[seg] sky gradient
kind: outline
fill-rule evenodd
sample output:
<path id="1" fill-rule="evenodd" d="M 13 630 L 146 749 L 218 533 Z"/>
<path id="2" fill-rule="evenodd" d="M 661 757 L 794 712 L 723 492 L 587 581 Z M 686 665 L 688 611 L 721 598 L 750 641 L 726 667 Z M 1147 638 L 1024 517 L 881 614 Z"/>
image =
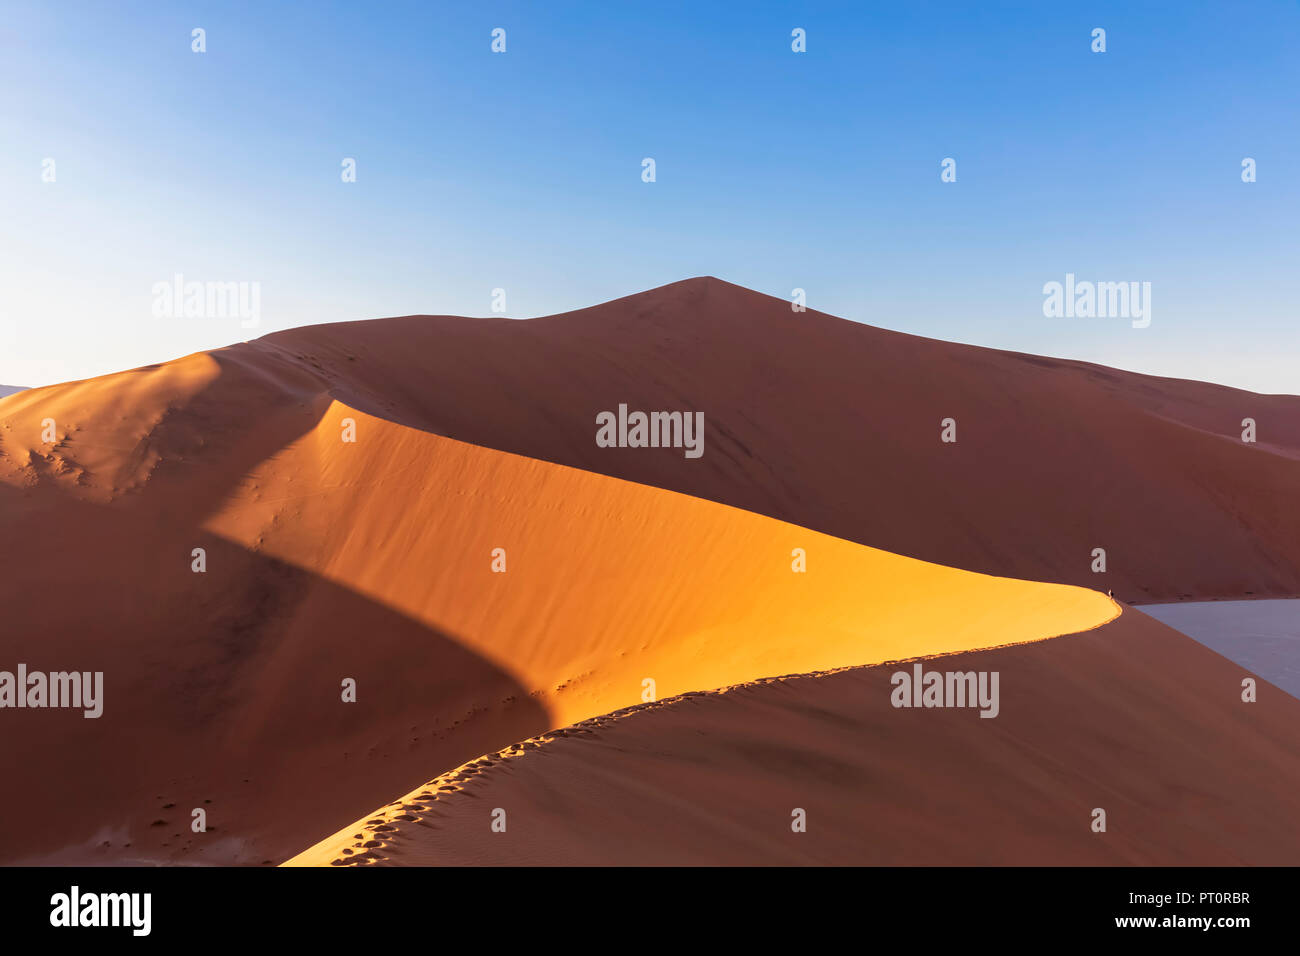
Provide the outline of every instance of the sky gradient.
<path id="1" fill-rule="evenodd" d="M 0 198 L 7 222 L 0 239 L 0 384 L 43 385 L 147 364 L 298 325 L 415 313 L 490 314 L 492 289 L 507 290 L 507 316 L 526 317 L 574 309 L 691 276 L 709 274 L 784 298 L 803 287 L 810 308 L 905 332 L 1274 392 L 1300 393 L 1300 201 L 1300 7 L 1289 2 L 1131 4 L 461 3 L 291 5 L 287 3 L 100 4 L 17 2 L 0 19 Z M 1139 330 L 1123 319 L 1044 318 L 1042 286 L 1069 273 L 1083 280 L 1151 282 L 1152 325 Z M 179 273 L 191 280 L 260 282 L 262 322 L 250 331 L 231 318 L 155 318 L 152 288 Z M 1107 29 L 1107 53 L 1090 51 L 1092 28 Z M 1258 182 L 1241 182 L 1242 158 L 1257 160 Z M 357 183 L 340 181 L 343 158 L 357 159 Z M 507 53 L 490 52 L 494 27 L 507 30 Z M 957 182 L 939 181 L 944 157 L 957 160 Z M 192 28 L 206 29 L 207 53 L 191 52 Z M 807 53 L 790 51 L 793 28 L 807 30 Z M 642 158 L 655 158 L 657 182 L 641 182 Z M 56 160 L 57 181 L 41 181 L 43 159 Z"/>

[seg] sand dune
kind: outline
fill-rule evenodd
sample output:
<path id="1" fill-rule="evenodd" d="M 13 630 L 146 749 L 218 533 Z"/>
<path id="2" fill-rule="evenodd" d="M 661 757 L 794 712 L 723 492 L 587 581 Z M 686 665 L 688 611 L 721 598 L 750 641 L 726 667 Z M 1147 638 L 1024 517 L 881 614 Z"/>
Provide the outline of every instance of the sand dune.
<path id="1" fill-rule="evenodd" d="M 900 557 L 697 498 L 462 443 L 350 409 L 319 389 L 318 378 L 261 348 L 237 347 L 136 371 L 14 396 L 0 412 L 0 534 L 23 545 L 0 554 L 0 601 L 5 609 L 4 661 L 44 670 L 104 671 L 104 716 L 42 710 L 6 710 L 0 764 L 18 769 L 24 785 L 6 789 L 0 849 L 6 860 L 278 862 L 438 771 L 536 734 L 642 701 L 646 678 L 660 697 L 779 674 L 1037 639 L 1098 626 L 1117 612 L 1105 595 L 1083 589 L 988 577 Z M 206 835 L 189 832 L 195 807 L 210 817 Z M 340 701 L 343 679 L 357 681 L 357 703 Z M 505 549 L 506 573 L 492 572 L 494 548 Z M 807 572 L 791 570 L 795 548 L 806 552 Z M 206 552 L 206 572 L 193 572 L 194 548 Z M 40 442 L 51 418 L 56 441 Z M 342 441 L 350 420 L 357 441 Z"/>
<path id="2" fill-rule="evenodd" d="M 25 391 L 25 387 L 0 385 L 0 399 L 21 391 Z"/>
<path id="3" fill-rule="evenodd" d="M 1100 629 L 1056 640 L 931 659 L 929 669 L 1000 671 L 1002 708 L 995 720 L 957 709 L 906 710 L 890 707 L 890 674 L 909 665 L 890 665 L 746 684 L 718 693 L 688 695 L 597 719 L 483 758 L 420 787 L 295 857 L 288 865 L 670 864 L 1293 865 L 1300 856 L 1300 836 L 1293 824 L 1300 807 L 1300 701 L 1265 683 L 1255 704 L 1240 701 L 1242 669 L 1133 609 Z M 1106 811 L 1106 833 L 1092 832 L 1095 807 Z M 791 831 L 795 807 L 806 813 L 806 832 Z M 492 830 L 493 812 L 504 811 L 505 832 Z"/>
<path id="4" fill-rule="evenodd" d="M 790 303 L 709 278 L 688 280 L 572 313 L 526 321 L 421 316 L 311 327 L 271 335 L 259 341 L 326 379 L 336 398 L 374 414 L 466 441 L 708 498 L 893 552 L 985 573 L 1111 589 L 1124 600 L 1300 595 L 1300 511 L 1293 503 L 1300 480 L 1300 397 L 1260 395 L 1213 385 L 1133 374 L 1082 363 L 946 343 L 874 328 L 814 312 L 792 313 Z M 594 417 L 622 402 L 632 409 L 700 410 L 706 418 L 706 452 L 693 462 L 672 450 L 596 447 Z M 1256 419 L 1259 443 L 1243 445 L 1241 420 Z M 957 443 L 940 442 L 940 420 L 957 420 Z M 1107 549 L 1108 573 L 1092 573 L 1092 551 Z"/>
<path id="5" fill-rule="evenodd" d="M 31 708 L 1 712 L 0 761 L 21 783 L 0 795 L 0 862 L 280 862 L 432 776 L 538 735 L 640 703 L 651 680 L 658 699 L 789 674 L 1035 641 L 1098 627 L 1118 613 L 1103 589 L 1165 597 L 1297 592 L 1298 401 L 916 339 L 810 313 L 715 280 L 693 280 L 580 312 L 531 322 L 418 317 L 308 328 L 121 374 L 18 393 L 0 403 L 0 669 L 104 672 L 104 716 Z M 641 739 L 676 774 L 674 753 L 762 782 L 743 762 L 763 750 L 733 731 L 773 740 L 785 772 L 818 765 L 825 748 L 806 734 L 862 743 L 896 726 L 849 700 L 875 678 L 836 675 L 770 686 L 810 688 L 811 699 L 722 721 L 708 748 L 684 751 L 665 715 L 663 746 Z M 1198 728 L 1197 697 L 1167 697 L 1171 711 L 1130 712 L 1120 698 L 1072 698 L 1070 668 L 1139 691 L 1093 636 L 1041 644 L 1056 695 L 1034 706 L 1070 740 L 1081 703 L 1141 716 L 1156 728 Z M 707 450 L 597 448 L 595 415 L 618 406 L 704 412 Z M 1073 785 L 1036 776 L 1050 736 L 1015 759 L 999 751 L 1009 778 L 1028 774 L 1051 806 L 1072 798 Z M 632 764 L 627 808 L 653 813 L 658 783 Z M 1246 752 L 1224 727 L 1200 756 L 1216 772 Z M 1251 806 L 1266 820 L 1290 798 L 1260 784 Z M 1232 423 L 1249 414 L 1261 423 L 1258 447 L 1234 440 Z M 901 773 L 907 752 L 883 749 L 874 774 Z M 539 776 L 538 813 L 570 800 Z M 1187 644 L 1152 642 L 1179 674 Z M 959 443 L 940 444 L 938 420 L 958 418 Z M 1108 548 L 1109 574 L 1089 573 L 1092 547 Z M 1293 739 L 1272 722 L 1261 730 L 1284 749 Z M 1193 784 L 1171 763 L 1174 799 Z M 974 760 L 998 730 L 965 741 Z M 207 833 L 189 830 L 194 809 L 208 813 Z M 1074 647 L 1102 648 L 1097 659 L 1071 657 Z M 1214 834 L 1188 852 L 1217 853 Z M 340 700 L 347 679 L 356 682 L 356 703 Z M 1103 747 L 1124 749 L 1124 736 L 1100 736 Z"/>

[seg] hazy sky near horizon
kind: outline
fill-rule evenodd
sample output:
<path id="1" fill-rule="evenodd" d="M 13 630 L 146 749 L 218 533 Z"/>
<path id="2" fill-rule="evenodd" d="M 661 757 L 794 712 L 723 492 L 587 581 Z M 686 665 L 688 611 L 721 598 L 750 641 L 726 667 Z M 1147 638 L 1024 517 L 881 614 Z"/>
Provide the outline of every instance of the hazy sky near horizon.
<path id="1" fill-rule="evenodd" d="M 134 367 L 304 324 L 416 313 L 491 314 L 493 288 L 506 289 L 507 316 L 526 317 L 574 309 L 695 275 L 714 275 L 782 298 L 803 287 L 809 308 L 905 332 L 1274 392 L 1300 393 L 1300 6 L 1292 2 L 1196 3 L 647 3 L 43 3 L 15 0 L 0 19 L 1 384 L 40 385 Z M 1082 280 L 1151 282 L 1151 326 L 1139 329 L 1123 318 L 1045 318 L 1043 286 L 1070 273 Z M 189 281 L 259 283 L 261 322 L 251 330 L 234 318 L 157 318 L 153 288 L 179 274 Z M 957 182 L 940 182 L 941 160 L 956 159 Z M 791 52 L 793 28 L 807 30 L 807 53 Z M 1258 181 L 1242 183 L 1242 158 L 1256 160 Z M 1093 28 L 1106 29 L 1106 53 L 1091 52 Z M 206 30 L 206 53 L 191 52 L 193 28 Z M 495 27 L 506 29 L 506 53 L 490 51 Z M 642 158 L 655 159 L 656 182 L 642 182 Z M 342 182 L 341 163 L 356 159 L 356 183 Z M 55 182 L 43 181 L 44 160 L 54 159 Z"/>

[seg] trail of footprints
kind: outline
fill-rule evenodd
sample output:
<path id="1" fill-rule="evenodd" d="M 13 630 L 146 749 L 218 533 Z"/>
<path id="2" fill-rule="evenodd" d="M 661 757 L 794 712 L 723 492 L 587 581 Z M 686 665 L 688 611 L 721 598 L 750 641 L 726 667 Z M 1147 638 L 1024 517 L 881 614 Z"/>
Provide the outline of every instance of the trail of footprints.
<path id="1" fill-rule="evenodd" d="M 634 705 L 524 740 L 497 752 L 479 757 L 432 780 L 422 787 L 380 810 L 379 815 L 366 820 L 360 831 L 352 835 L 353 843 L 342 850 L 342 855 L 331 860 L 331 866 L 378 865 L 400 854 L 401 831 L 394 821 L 434 828 L 438 825 L 432 821 L 441 816 L 437 808 L 439 801 L 447 801 L 458 795 L 475 798 L 476 781 L 482 781 L 489 771 L 502 769 L 508 761 L 523 757 L 563 738 L 582 736 L 596 736 L 605 725 L 633 713 L 646 712 L 691 698 L 726 692 L 752 685 L 748 683 L 714 691 L 696 691 L 657 701 Z M 757 684 L 781 681 L 787 677 L 777 677 L 751 682 Z"/>
<path id="2" fill-rule="evenodd" d="M 502 770 L 509 761 L 540 752 L 544 746 L 569 737 L 596 737 L 613 722 L 697 699 L 732 693 L 744 693 L 759 687 L 791 681 L 821 678 L 841 672 L 893 668 L 899 665 L 949 656 L 926 654 L 862 665 L 851 665 L 815 671 L 763 677 L 711 690 L 691 691 L 650 702 L 635 704 L 515 743 L 500 751 L 474 759 L 436 778 L 397 801 L 384 807 L 352 834 L 352 843 L 329 863 L 333 866 L 380 865 L 401 855 L 402 830 L 395 822 L 437 828 L 435 820 L 444 815 L 438 811 L 438 801 L 447 801 L 459 795 L 472 798 L 489 772 Z M 1012 644 L 981 649 L 996 650 Z"/>
<path id="3" fill-rule="evenodd" d="M 475 798 L 468 786 L 488 771 L 501 768 L 506 761 L 522 756 L 560 738 L 584 734 L 594 734 L 599 725 L 616 715 L 609 714 L 566 728 L 555 730 L 511 745 L 506 749 L 477 758 L 436 778 L 417 790 L 379 811 L 381 815 L 365 821 L 360 832 L 353 834 L 354 843 L 342 850 L 342 855 L 330 861 L 332 866 L 375 865 L 401 853 L 398 843 L 400 832 L 394 820 L 434 828 L 433 818 L 440 816 L 436 808 L 439 801 L 449 799 L 457 794 Z"/>
<path id="4" fill-rule="evenodd" d="M 522 758 L 564 738 L 577 737 L 596 737 L 610 724 L 618 720 L 699 698 L 744 691 L 761 686 L 793 680 L 816 678 L 844 671 L 890 666 L 894 661 L 880 664 L 856 665 L 806 673 L 766 677 L 712 690 L 686 692 L 675 696 L 629 706 L 524 740 L 497 752 L 479 757 L 445 773 L 380 810 L 352 835 L 352 843 L 329 863 L 333 866 L 380 865 L 401 855 L 402 823 L 437 828 L 436 820 L 443 816 L 437 805 L 459 796 L 475 798 L 488 772 L 503 770 L 509 761 Z"/>

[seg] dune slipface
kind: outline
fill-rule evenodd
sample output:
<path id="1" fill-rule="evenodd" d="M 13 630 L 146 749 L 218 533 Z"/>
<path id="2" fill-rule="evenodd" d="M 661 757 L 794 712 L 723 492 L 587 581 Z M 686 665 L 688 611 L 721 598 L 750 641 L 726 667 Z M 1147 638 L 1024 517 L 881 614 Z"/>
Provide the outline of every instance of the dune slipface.
<path id="1" fill-rule="evenodd" d="M 643 705 L 517 745 L 434 779 L 293 858 L 288 865 L 762 865 L 766 864 L 951 865 L 1293 865 L 1300 856 L 1300 836 L 1293 824 L 1300 807 L 1300 701 L 1265 683 L 1255 705 L 1240 702 L 1242 669 L 1131 608 L 1117 620 L 1083 635 L 926 660 L 926 669 L 1000 672 L 1001 710 L 995 720 L 961 709 L 894 709 L 890 676 L 913 665 L 895 664 L 765 681 Z M 1091 828 L 1098 808 L 1106 811 L 1106 832 Z M 803 810 L 806 830 L 792 830 L 793 814 Z M 491 828 L 495 811 L 504 811 L 505 830 Z"/>
<path id="2" fill-rule="evenodd" d="M 39 709 L 6 711 L 0 758 L 24 782 L 4 790 L 0 848 L 6 862 L 278 862 L 438 771 L 535 735 L 641 701 L 775 675 L 1033 640 L 1101 625 L 1117 612 L 1106 596 L 1085 589 L 985 576 L 901 557 L 698 498 L 456 441 L 350 408 L 322 389 L 320 374 L 264 346 L 238 346 L 146 369 L 14 395 L 0 409 L 0 532 L 12 546 L 0 554 L 5 662 L 39 669 L 104 673 L 103 716 Z M 207 833 L 189 830 L 196 808 L 207 814 Z M 356 703 L 341 700 L 346 680 L 355 681 Z M 808 569 L 795 573 L 796 548 Z"/>
<path id="3" fill-rule="evenodd" d="M 711 278 L 696 278 L 563 315 L 525 321 L 419 316 L 301 328 L 257 341 L 329 383 L 330 393 L 355 408 L 458 439 L 723 502 L 889 551 L 986 573 L 1109 589 L 1126 601 L 1300 594 L 1300 397 L 1257 394 L 1214 385 L 1128 373 L 1095 365 L 930 340 L 835 318 Z M 639 449 L 596 447 L 595 417 L 623 403 L 630 408 L 703 412 L 706 451 L 698 462 Z M 956 419 L 956 443 L 940 442 L 942 419 Z M 1242 419 L 1256 420 L 1258 443 L 1242 443 Z M 1095 548 L 1108 552 L 1107 573 L 1091 570 Z"/>

